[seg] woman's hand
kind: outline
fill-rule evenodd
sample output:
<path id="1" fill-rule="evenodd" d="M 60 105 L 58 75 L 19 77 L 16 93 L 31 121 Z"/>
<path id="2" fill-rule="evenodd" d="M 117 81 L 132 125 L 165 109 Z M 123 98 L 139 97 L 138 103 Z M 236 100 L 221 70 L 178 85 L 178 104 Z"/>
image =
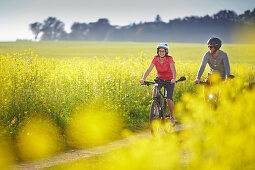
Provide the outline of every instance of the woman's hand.
<path id="1" fill-rule="evenodd" d="M 197 78 L 195 81 L 196 84 L 199 84 L 200 83 L 200 79 Z"/>
<path id="2" fill-rule="evenodd" d="M 138 82 L 143 83 L 144 83 L 144 81 L 146 80 L 142 79 Z"/>
<path id="3" fill-rule="evenodd" d="M 176 79 L 172 79 L 171 82 L 172 84 L 176 83 Z"/>

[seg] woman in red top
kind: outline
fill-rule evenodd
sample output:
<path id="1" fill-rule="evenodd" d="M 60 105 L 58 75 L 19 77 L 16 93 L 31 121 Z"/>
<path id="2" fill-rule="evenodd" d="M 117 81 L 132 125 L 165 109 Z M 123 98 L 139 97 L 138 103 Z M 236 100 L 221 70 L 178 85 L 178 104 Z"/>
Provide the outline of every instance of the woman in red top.
<path id="1" fill-rule="evenodd" d="M 166 86 L 167 94 L 167 102 L 170 113 L 171 120 L 173 124 L 175 124 L 174 109 L 174 104 L 173 99 L 172 97 L 176 80 L 176 74 L 175 63 L 172 57 L 168 55 L 169 48 L 167 44 L 163 43 L 160 43 L 157 47 L 157 55 L 155 56 L 154 57 L 150 65 L 144 74 L 143 78 L 139 81 L 143 84 L 145 80 L 148 75 L 149 75 L 155 65 L 157 72 L 156 79 L 163 80 L 171 80 L 171 84 L 169 84 Z M 156 94 L 156 89 L 154 88 L 153 93 L 154 98 Z M 158 88 L 162 89 L 162 86 L 158 86 Z"/>

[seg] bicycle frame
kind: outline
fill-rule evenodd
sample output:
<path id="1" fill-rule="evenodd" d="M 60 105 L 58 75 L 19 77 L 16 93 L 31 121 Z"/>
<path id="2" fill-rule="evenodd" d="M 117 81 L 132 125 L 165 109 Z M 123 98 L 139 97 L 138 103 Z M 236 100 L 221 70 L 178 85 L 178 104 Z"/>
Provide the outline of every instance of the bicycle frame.
<path id="1" fill-rule="evenodd" d="M 167 99 L 166 94 L 166 84 L 171 82 L 164 82 L 162 83 L 163 93 L 162 92 L 158 87 L 160 83 L 156 83 L 155 82 L 154 87 L 156 91 L 155 96 L 153 96 L 153 101 L 158 103 L 159 105 L 159 112 L 160 110 L 159 117 L 160 119 L 164 119 L 166 114 L 166 102 L 167 104 L 166 99 Z M 162 96 L 162 101 L 161 99 Z"/>

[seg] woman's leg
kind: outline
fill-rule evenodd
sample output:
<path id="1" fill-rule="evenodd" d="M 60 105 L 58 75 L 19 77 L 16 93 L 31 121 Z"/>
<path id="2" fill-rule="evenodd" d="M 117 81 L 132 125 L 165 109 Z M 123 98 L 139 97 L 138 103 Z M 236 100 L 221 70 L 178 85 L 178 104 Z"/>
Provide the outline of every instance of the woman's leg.
<path id="1" fill-rule="evenodd" d="M 172 99 L 175 84 L 170 84 L 172 85 L 167 85 L 167 103 L 169 111 L 170 111 L 170 115 L 172 123 L 175 124 L 174 108 L 174 104 L 173 97 Z"/>
<path id="2" fill-rule="evenodd" d="M 171 99 L 167 99 L 168 108 L 170 112 L 170 116 L 174 118 L 175 118 L 174 115 L 174 103 Z"/>

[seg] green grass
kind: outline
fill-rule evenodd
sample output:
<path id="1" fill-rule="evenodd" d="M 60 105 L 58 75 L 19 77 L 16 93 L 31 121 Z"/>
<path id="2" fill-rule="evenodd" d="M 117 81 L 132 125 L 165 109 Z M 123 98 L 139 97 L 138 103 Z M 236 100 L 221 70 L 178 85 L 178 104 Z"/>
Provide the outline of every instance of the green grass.
<path id="1" fill-rule="evenodd" d="M 45 41 L 47 42 L 0 42 L 0 54 L 3 54 L 17 52 L 21 52 L 26 49 L 35 49 L 39 56 L 42 56 L 54 58 L 60 58 L 69 59 L 75 57 L 87 58 L 88 57 L 101 57 L 105 56 L 110 57 L 115 57 L 119 56 L 124 57 L 136 57 L 143 53 L 143 55 L 146 59 L 151 58 L 156 54 L 156 47 L 158 43 L 148 43 L 126 42 L 75 42 L 69 41 L 51 42 Z M 199 63 L 201 62 L 203 55 L 208 49 L 206 44 L 192 44 L 172 43 L 168 43 L 170 47 L 170 55 L 172 55 L 176 61 L 185 62 L 189 61 Z M 221 49 L 226 52 L 229 56 L 230 62 L 232 63 L 255 64 L 255 45 L 253 44 L 246 45 L 232 44 L 223 44 Z"/>

